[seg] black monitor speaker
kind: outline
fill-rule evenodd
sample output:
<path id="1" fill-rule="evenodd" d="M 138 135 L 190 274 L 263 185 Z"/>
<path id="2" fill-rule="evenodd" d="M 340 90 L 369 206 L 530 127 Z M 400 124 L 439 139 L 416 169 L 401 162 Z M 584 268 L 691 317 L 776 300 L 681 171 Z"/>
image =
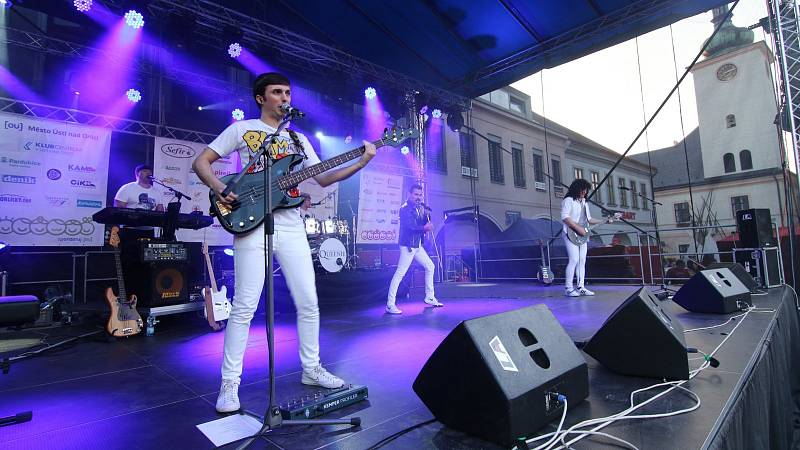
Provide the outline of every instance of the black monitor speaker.
<path id="1" fill-rule="evenodd" d="M 686 282 L 673 297 L 673 301 L 689 311 L 695 312 L 725 314 L 743 309 L 752 305 L 750 291 L 729 268 L 718 268 L 701 270 Z"/>
<path id="2" fill-rule="evenodd" d="M 716 262 L 705 267 L 706 270 L 724 268 L 729 269 L 750 292 L 751 294 L 758 293 L 758 285 L 756 281 L 753 277 L 742 264 L 731 262 Z"/>

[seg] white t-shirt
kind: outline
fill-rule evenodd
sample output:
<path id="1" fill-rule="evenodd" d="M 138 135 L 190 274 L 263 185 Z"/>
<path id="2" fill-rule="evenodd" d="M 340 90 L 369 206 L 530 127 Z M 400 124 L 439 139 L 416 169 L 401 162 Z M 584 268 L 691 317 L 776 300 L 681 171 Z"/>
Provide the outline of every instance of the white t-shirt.
<path id="1" fill-rule="evenodd" d="M 585 209 L 587 224 L 591 217 L 588 206 L 587 208 L 585 199 L 575 200 L 571 197 L 566 197 L 562 200 L 561 209 L 561 220 L 562 220 L 568 217 L 580 225 L 581 221 L 581 215 Z M 563 227 L 563 232 L 566 236 L 569 228 L 564 222 Z"/>
<path id="2" fill-rule="evenodd" d="M 223 157 L 238 151 L 243 166 L 249 163 L 250 159 L 254 156 L 266 136 L 277 131 L 274 127 L 268 125 L 259 119 L 249 119 L 235 122 L 229 126 L 215 139 L 207 146 Z M 277 142 L 271 146 L 269 153 L 272 158 L 279 159 L 288 154 L 305 154 L 306 159 L 295 167 L 294 171 L 319 163 L 319 159 L 308 139 L 302 133 L 296 133 L 303 147 L 302 151 L 296 147 L 288 132 L 284 129 L 278 137 Z M 274 212 L 274 223 L 276 229 L 291 230 L 304 230 L 304 226 L 299 209 L 280 209 Z M 254 173 L 261 173 L 265 164 L 261 161 L 255 164 L 251 170 Z"/>
<path id="3" fill-rule="evenodd" d="M 166 208 L 162 192 L 154 186 L 146 189 L 134 181 L 126 184 L 119 188 L 115 196 L 115 201 L 125 202 L 127 208 L 155 210 L 157 205 L 161 204 Z"/>

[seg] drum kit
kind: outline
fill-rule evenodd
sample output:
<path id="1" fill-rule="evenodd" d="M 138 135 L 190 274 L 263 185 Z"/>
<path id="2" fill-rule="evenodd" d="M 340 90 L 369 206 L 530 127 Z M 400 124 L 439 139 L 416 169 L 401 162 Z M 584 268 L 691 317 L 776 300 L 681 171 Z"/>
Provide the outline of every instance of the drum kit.
<path id="1" fill-rule="evenodd" d="M 310 216 L 304 218 L 306 232 L 315 266 L 315 270 L 333 273 L 350 267 L 350 261 L 348 257 L 348 249 L 350 245 L 351 233 L 350 223 L 346 220 L 335 217 L 326 219 L 318 219 Z"/>

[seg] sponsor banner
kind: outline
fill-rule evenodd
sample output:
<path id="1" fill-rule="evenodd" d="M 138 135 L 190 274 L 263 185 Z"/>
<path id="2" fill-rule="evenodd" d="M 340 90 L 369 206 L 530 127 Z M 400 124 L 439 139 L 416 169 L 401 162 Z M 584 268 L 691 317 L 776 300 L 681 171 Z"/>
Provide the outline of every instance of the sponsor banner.
<path id="1" fill-rule="evenodd" d="M 360 181 L 357 244 L 376 244 L 397 243 L 399 231 L 398 211 L 403 201 L 403 176 L 393 175 L 372 171 L 362 171 Z"/>
<path id="2" fill-rule="evenodd" d="M 191 213 L 197 210 L 206 216 L 210 213 L 209 190 L 197 176 L 192 169 L 192 164 L 196 157 L 206 148 L 205 144 L 159 137 L 155 137 L 154 157 L 154 177 L 169 186 L 186 194 L 191 200 L 181 199 L 181 213 Z M 232 245 L 232 235 L 225 231 L 215 218 L 212 226 L 198 230 L 179 229 L 176 233 L 177 239 L 188 242 L 200 242 L 204 240 L 210 245 Z M 240 169 L 239 155 L 235 153 L 225 158 L 218 159 L 212 166 L 215 175 L 220 178 L 226 175 L 236 172 Z M 169 190 L 157 185 L 163 189 L 164 196 L 166 203 L 171 201 L 175 198 Z"/>
<path id="3" fill-rule="evenodd" d="M 107 186 L 111 131 L 100 128 L 0 113 L 1 132 L 0 137 L 0 240 L 16 246 L 102 246 L 104 238 L 104 227 L 91 221 L 91 215 L 105 206 Z"/>

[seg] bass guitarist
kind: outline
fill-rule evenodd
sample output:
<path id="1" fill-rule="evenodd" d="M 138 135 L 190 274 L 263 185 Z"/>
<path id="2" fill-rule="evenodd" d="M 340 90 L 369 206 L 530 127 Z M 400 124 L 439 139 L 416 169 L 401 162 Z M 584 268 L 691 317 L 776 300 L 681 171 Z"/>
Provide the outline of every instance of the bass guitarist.
<path id="1" fill-rule="evenodd" d="M 312 258 L 301 215 L 297 209 L 281 209 L 274 212 L 274 250 L 296 307 L 300 359 L 303 371 L 301 380 L 303 384 L 334 388 L 341 387 L 345 381 L 322 368 L 319 356 L 319 311 Z M 216 406 L 217 412 L 232 412 L 240 409 L 238 390 L 251 319 L 257 306 L 265 282 L 265 237 L 263 224 L 250 232 L 234 236 L 235 294 L 232 309 L 225 332 L 221 387 Z M 215 192 L 219 200 L 229 206 L 239 198 L 234 191 L 224 197 L 220 194 L 227 186 L 213 174 L 211 164 L 218 159 L 237 151 L 244 166 L 254 156 L 266 137 L 275 132 L 285 112 L 280 108 L 291 103 L 290 79 L 280 73 L 266 73 L 258 76 L 254 82 L 253 95 L 260 111 L 260 118 L 235 122 L 226 128 L 194 161 L 193 167 L 200 179 Z M 289 154 L 304 154 L 305 160 L 294 168 L 299 169 L 321 162 L 308 140 L 303 134 L 287 130 L 281 133 L 269 147 L 269 157 L 278 159 Z M 317 183 L 324 187 L 349 177 L 365 166 L 374 157 L 376 150 L 373 144 L 364 141 L 365 151 L 355 164 L 327 171 L 314 177 Z M 267 162 L 263 158 L 252 167 L 253 172 L 263 171 Z"/>
<path id="2" fill-rule="evenodd" d="M 605 222 L 610 223 L 614 220 L 610 217 L 605 221 L 592 218 L 587 206 L 586 197 L 591 186 L 587 180 L 579 178 L 571 183 L 561 205 L 561 219 L 563 223 L 563 238 L 568 256 L 568 261 L 565 274 L 565 295 L 569 297 L 588 296 L 596 295 L 585 287 L 585 267 L 588 243 L 584 242 L 578 246 L 568 238 L 570 228 L 579 236 L 584 236 L 589 232 L 585 229 L 589 225 L 597 224 Z M 577 274 L 577 289 L 573 284 L 573 279 Z"/>

